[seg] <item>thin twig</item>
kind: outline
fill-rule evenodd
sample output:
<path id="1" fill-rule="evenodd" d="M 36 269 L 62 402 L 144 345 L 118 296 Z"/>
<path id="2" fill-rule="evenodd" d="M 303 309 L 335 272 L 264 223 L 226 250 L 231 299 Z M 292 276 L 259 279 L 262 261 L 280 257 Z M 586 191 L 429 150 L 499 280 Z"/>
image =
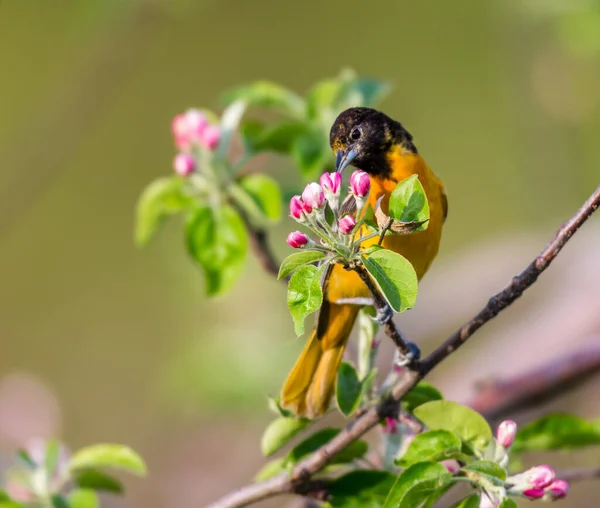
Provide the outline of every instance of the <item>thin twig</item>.
<path id="1" fill-rule="evenodd" d="M 268 236 L 265 230 L 254 226 L 251 222 L 248 216 L 240 207 L 236 207 L 237 210 L 244 222 L 250 238 L 252 248 L 255 255 L 262 266 L 267 272 L 277 278 L 279 271 L 279 265 L 268 243 Z M 287 283 L 288 278 L 283 278 L 282 280 Z"/>
<path id="2" fill-rule="evenodd" d="M 283 473 L 268 480 L 244 487 L 225 496 L 210 506 L 210 508 L 233 508 L 242 507 L 264 499 L 285 493 L 302 491 L 301 487 L 316 473 L 325 467 L 333 457 L 374 427 L 385 417 L 397 413 L 399 401 L 423 376 L 456 350 L 478 329 L 509 305 L 526 289 L 533 284 L 541 272 L 546 268 L 577 229 L 587 220 L 600 204 L 600 186 L 570 221 L 562 225 L 556 236 L 537 259 L 503 291 L 491 299 L 487 306 L 475 318 L 464 325 L 425 360 L 423 368 L 418 371 L 406 369 L 387 397 L 377 405 L 361 413 L 353 419 L 330 441 L 322 446 L 298 464 L 288 473 Z M 509 299 L 505 292 L 512 296 Z M 391 315 L 387 321 L 391 323 Z"/>
<path id="3" fill-rule="evenodd" d="M 383 229 L 382 229 L 377 245 L 381 246 L 387 232 L 391 227 L 395 219 L 391 218 L 389 220 Z"/>
<path id="4" fill-rule="evenodd" d="M 573 469 L 561 471 L 556 472 L 556 478 L 563 480 L 570 482 L 575 482 L 593 479 L 600 477 L 600 468 L 576 468 L 578 469 Z"/>
<path id="5" fill-rule="evenodd" d="M 552 361 L 524 374 L 507 379 L 494 380 L 483 383 L 481 389 L 468 405 L 492 421 L 500 419 L 526 408 L 531 408 L 532 404 L 539 405 L 550 398 L 554 398 L 572 389 L 593 375 L 600 372 L 600 344 L 597 338 L 593 344 L 580 349 L 571 354 Z"/>
<path id="6" fill-rule="evenodd" d="M 572 218 L 560 227 L 554 238 L 526 269 L 516 276 L 512 280 L 503 290 L 492 297 L 484 308 L 473 318 L 462 326 L 426 358 L 420 363 L 421 371 L 424 376 L 450 354 L 463 345 L 479 328 L 492 319 L 501 311 L 513 303 L 528 288 L 536 281 L 539 276 L 551 263 L 572 236 L 600 205 L 600 186 Z"/>
<path id="7" fill-rule="evenodd" d="M 392 318 L 393 313 L 387 302 L 365 269 L 360 265 L 352 265 L 351 267 L 359 276 L 371 293 L 376 311 L 380 315 L 391 316 L 383 322 L 382 326 L 386 334 L 391 338 L 403 357 L 408 357 L 412 352 L 408 342 L 396 326 Z"/>

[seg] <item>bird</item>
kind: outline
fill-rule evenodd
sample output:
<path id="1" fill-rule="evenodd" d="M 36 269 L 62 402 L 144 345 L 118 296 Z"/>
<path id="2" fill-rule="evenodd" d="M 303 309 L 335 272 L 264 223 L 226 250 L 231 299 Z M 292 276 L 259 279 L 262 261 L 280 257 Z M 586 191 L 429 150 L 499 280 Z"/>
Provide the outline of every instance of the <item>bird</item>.
<path id="1" fill-rule="evenodd" d="M 441 181 L 431 170 L 415 146 L 412 135 L 401 124 L 380 111 L 363 107 L 353 107 L 340 113 L 331 127 L 329 143 L 336 157 L 336 170 L 341 173 L 349 165 L 367 172 L 371 181 L 371 190 L 367 202 L 374 210 L 380 198 L 378 220 L 382 212 L 389 223 L 388 213 L 389 197 L 399 182 L 416 174 L 423 187 L 429 203 L 430 215 L 428 226 L 425 230 L 406 235 L 386 235 L 381 246 L 402 255 L 411 262 L 419 279 L 425 274 L 438 253 L 443 227 L 449 209 L 445 189 Z M 326 272 L 323 282 L 323 303 L 314 327 L 299 357 L 285 381 L 281 391 L 280 405 L 299 416 L 313 419 L 322 415 L 327 411 L 335 389 L 338 368 L 361 305 L 346 302 L 362 302 L 370 297 L 369 290 L 356 272 L 347 270 L 341 264 L 335 264 Z M 340 208 L 340 216 L 347 212 L 356 213 L 355 199 L 346 199 Z M 374 238 L 361 244 L 361 248 L 377 243 L 378 239 Z"/>

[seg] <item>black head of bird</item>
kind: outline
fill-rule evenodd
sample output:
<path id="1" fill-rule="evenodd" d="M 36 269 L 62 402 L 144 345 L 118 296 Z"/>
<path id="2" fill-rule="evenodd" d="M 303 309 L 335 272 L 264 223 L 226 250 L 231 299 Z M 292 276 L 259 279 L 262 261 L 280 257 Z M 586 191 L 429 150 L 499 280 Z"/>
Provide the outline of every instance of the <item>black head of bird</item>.
<path id="1" fill-rule="evenodd" d="M 396 145 L 400 145 L 406 151 L 416 153 L 417 151 L 413 143 L 411 134 L 398 122 L 379 111 L 373 109 L 361 107 L 356 107 L 345 110 L 337 117 L 330 131 L 330 145 L 336 156 L 336 168 L 339 173 L 349 165 L 359 168 L 374 176 L 384 176 L 391 172 L 387 156 Z"/>

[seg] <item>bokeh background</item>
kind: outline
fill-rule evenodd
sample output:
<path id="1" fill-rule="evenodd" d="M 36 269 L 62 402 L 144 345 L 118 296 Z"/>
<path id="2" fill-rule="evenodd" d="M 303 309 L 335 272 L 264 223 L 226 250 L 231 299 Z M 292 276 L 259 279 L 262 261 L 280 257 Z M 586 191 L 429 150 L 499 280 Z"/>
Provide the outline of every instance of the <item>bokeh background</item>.
<path id="1" fill-rule="evenodd" d="M 261 78 L 280 82 L 299 92 L 350 65 L 361 75 L 389 80 L 395 87 L 381 107 L 415 134 L 417 146 L 447 186 L 450 211 L 439 259 L 423 282 L 417 307 L 398 322 L 426 351 L 475 311 L 544 245 L 559 224 L 581 204 L 600 181 L 600 5 L 597 0 L 379 1 L 340 0 L 292 2 L 269 0 L 0 0 L 0 463 L 29 437 L 58 435 L 73 448 L 100 441 L 127 442 L 146 457 L 151 473 L 149 480 L 129 480 L 126 499 L 106 498 L 106 507 L 195 508 L 248 481 L 262 463 L 258 438 L 270 418 L 265 397 L 275 394 L 303 341 L 295 340 L 283 286 L 264 273 L 252 258 L 243 277 L 229 296 L 210 301 L 204 296 L 202 275 L 185 254 L 180 223 L 173 221 L 146 250 L 135 249 L 132 238 L 134 209 L 140 190 L 153 178 L 169 173 L 174 150 L 169 128 L 172 115 L 191 106 L 220 109 L 219 96 L 229 88 Z M 536 287 L 445 364 L 432 376 L 449 398 L 465 402 L 475 393 L 478 381 L 521 373 L 585 344 L 600 341 L 600 222 L 595 218 L 574 240 Z M 568 410 L 587 417 L 600 417 L 599 385 L 593 381 L 535 411 Z M 600 482 L 578 484 L 562 506 L 596 507 Z M 289 161 L 265 157 L 259 164 L 287 186 L 297 181 Z M 598 465 L 600 455 L 595 451 L 552 458 L 556 466 Z M 272 245 L 280 258 L 288 252 L 283 237 L 292 224 L 288 219 L 272 232 Z M 291 500 L 282 498 L 263 506 L 286 506 Z"/>

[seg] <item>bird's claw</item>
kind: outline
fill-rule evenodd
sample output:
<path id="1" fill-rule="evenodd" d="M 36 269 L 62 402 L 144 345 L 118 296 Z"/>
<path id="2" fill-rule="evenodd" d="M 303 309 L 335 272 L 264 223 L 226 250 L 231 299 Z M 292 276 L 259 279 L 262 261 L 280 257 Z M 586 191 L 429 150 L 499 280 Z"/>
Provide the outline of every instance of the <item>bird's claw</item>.
<path id="1" fill-rule="evenodd" d="M 412 342 L 406 341 L 407 349 L 408 347 L 408 352 L 403 355 L 399 355 L 395 363 L 397 366 L 401 367 L 406 366 L 420 359 L 421 353 L 420 348 L 416 344 Z"/>
<path id="2" fill-rule="evenodd" d="M 384 325 L 387 322 L 392 319 L 393 315 L 393 311 L 387 304 L 385 307 L 379 308 L 376 310 L 376 314 L 375 319 L 380 325 Z"/>

